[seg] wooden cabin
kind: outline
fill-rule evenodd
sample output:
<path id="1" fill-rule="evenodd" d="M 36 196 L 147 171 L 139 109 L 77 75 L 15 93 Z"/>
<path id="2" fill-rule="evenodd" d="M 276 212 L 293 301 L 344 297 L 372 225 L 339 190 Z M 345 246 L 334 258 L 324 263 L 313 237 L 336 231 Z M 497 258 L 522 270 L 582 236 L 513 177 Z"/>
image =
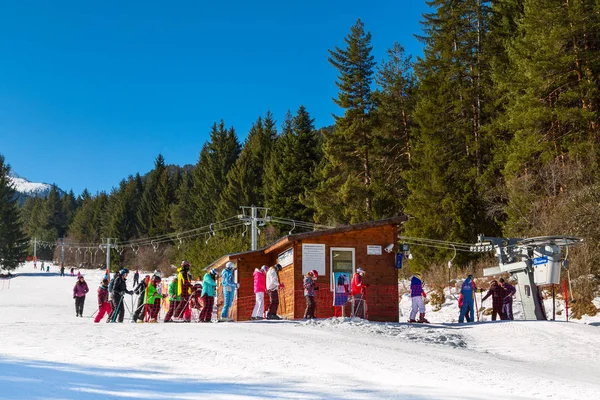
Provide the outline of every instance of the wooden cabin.
<path id="1" fill-rule="evenodd" d="M 350 280 L 358 267 L 365 269 L 364 283 L 369 285 L 366 296 L 367 306 L 367 319 L 375 321 L 399 322 L 398 291 L 398 276 L 396 265 L 397 238 L 401 224 L 408 219 L 405 215 L 377 221 L 362 223 L 306 233 L 293 234 L 282 238 L 264 249 L 223 256 L 210 265 L 221 271 L 229 260 L 237 265 L 236 280 L 240 285 L 233 307 L 232 314 L 234 320 L 239 321 L 250 320 L 255 301 L 253 286 L 253 269 L 266 265 L 270 267 L 278 263 L 284 267 L 279 274 L 279 279 L 286 287 L 280 290 L 279 315 L 287 319 L 303 319 L 306 304 L 303 291 L 303 280 L 306 273 L 311 270 L 317 270 L 319 274 L 317 282 L 318 288 L 316 299 L 316 318 L 326 318 L 334 316 L 334 278 L 346 273 Z M 219 280 L 217 304 L 220 312 L 223 302 L 223 298 Z M 343 309 L 344 316 L 350 316 L 352 312 L 352 304 L 348 303 Z M 265 294 L 265 311 L 269 305 L 268 294 Z"/>

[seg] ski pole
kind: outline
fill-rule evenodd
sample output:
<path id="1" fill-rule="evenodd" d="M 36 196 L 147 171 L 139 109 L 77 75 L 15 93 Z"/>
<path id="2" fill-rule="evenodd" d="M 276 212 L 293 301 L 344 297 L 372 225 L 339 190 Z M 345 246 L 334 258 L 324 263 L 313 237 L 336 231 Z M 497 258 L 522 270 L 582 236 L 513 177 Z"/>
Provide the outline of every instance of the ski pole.
<path id="1" fill-rule="evenodd" d="M 111 322 L 115 322 L 119 311 L 120 309 L 121 304 L 123 300 L 123 296 L 121 296 L 120 300 L 115 310 L 113 315 L 112 320 Z"/>

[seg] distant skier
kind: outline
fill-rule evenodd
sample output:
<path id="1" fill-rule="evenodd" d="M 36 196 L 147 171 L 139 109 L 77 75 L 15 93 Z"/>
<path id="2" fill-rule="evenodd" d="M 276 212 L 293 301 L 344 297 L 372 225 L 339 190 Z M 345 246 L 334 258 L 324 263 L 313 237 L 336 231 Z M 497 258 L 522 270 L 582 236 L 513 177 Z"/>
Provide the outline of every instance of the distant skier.
<path id="1" fill-rule="evenodd" d="M 136 287 L 139 283 L 139 276 L 140 278 L 139 270 L 136 270 L 136 271 L 133 278 L 133 286 Z"/>
<path id="2" fill-rule="evenodd" d="M 89 290 L 88 286 L 83 276 L 79 276 L 79 277 L 73 289 L 73 298 L 75 299 L 76 317 L 82 317 L 83 309 L 84 307 L 85 297 Z"/>
<path id="3" fill-rule="evenodd" d="M 231 321 L 231 318 L 229 316 L 230 308 L 232 305 L 235 291 L 239 286 L 235 281 L 234 273 L 236 268 L 235 264 L 232 262 L 227 262 L 226 265 L 221 274 L 221 281 L 224 298 L 224 303 L 222 309 L 221 316 L 221 320 L 226 321 Z"/>
<path id="4" fill-rule="evenodd" d="M 364 297 L 367 285 L 363 284 L 363 279 L 365 272 L 362 268 L 358 268 L 355 273 L 352 280 L 351 285 L 351 293 L 354 300 L 355 308 L 353 316 L 357 316 L 362 318 L 366 318 L 366 314 L 365 301 Z"/>
<path id="5" fill-rule="evenodd" d="M 424 299 L 426 295 L 423 289 L 423 284 L 420 273 L 415 273 L 411 280 L 411 294 L 412 306 L 409 323 L 413 323 L 417 322 L 422 323 L 426 323 L 430 322 L 425 318 L 426 307 L 425 309 Z M 418 311 L 419 313 L 419 318 L 418 322 L 415 318 Z"/>
<path id="6" fill-rule="evenodd" d="M 74 270 L 73 266 L 70 270 L 70 276 L 73 277 L 74 275 Z"/>
<path id="7" fill-rule="evenodd" d="M 146 289 L 151 279 L 150 275 L 146 275 L 144 279 L 135 287 L 134 292 L 138 297 L 137 306 L 133 315 L 132 320 L 133 323 L 137 322 L 138 319 L 143 318 L 144 309 L 145 305 Z M 139 280 L 139 273 L 138 278 Z"/>
<path id="8" fill-rule="evenodd" d="M 46 265 L 46 272 L 49 272 L 50 268 L 49 264 L 47 267 Z"/>
<path id="9" fill-rule="evenodd" d="M 468 312 L 470 321 L 474 321 L 474 296 L 476 288 L 472 275 L 468 275 L 467 279 L 463 283 L 461 289 L 461 293 L 463 296 L 463 303 L 459 317 L 459 323 L 463 323 L 465 316 Z"/>
<path id="10" fill-rule="evenodd" d="M 505 293 L 504 289 L 500 286 L 496 280 L 492 280 L 490 288 L 485 296 L 483 297 L 482 302 L 486 300 L 488 297 L 492 296 L 492 321 L 496 321 L 498 314 L 501 320 L 507 319 L 505 318 L 502 310 L 504 301 Z"/>
<path id="11" fill-rule="evenodd" d="M 112 309 L 111 305 L 108 298 L 109 297 L 108 288 L 108 279 L 104 278 L 102 282 L 97 291 L 98 295 L 98 301 L 99 309 L 97 314 L 94 320 L 95 323 L 99 323 L 102 318 L 103 318 L 105 314 L 110 316 Z"/>
<path id="12" fill-rule="evenodd" d="M 314 319 L 316 311 L 316 301 L 315 299 L 318 288 L 315 282 L 318 277 L 318 272 L 315 270 L 311 270 L 305 275 L 303 283 L 304 290 L 304 294 L 306 301 L 306 307 L 304 315 L 304 319 Z"/>
<path id="13" fill-rule="evenodd" d="M 266 280 L 266 288 L 269 294 L 270 303 L 269 308 L 267 314 L 267 319 L 281 320 L 277 313 L 279 302 L 279 289 L 284 285 L 280 283 L 279 280 L 278 272 L 282 270 L 282 267 L 279 263 L 268 269 Z"/>
<path id="14" fill-rule="evenodd" d="M 514 320 L 513 311 L 513 297 L 516 293 L 515 287 L 507 282 L 501 277 L 500 283 L 505 292 L 505 295 L 503 303 L 503 313 L 507 320 Z"/>
<path id="15" fill-rule="evenodd" d="M 264 317 L 264 296 L 266 289 L 266 273 L 269 266 L 263 265 L 260 269 L 256 267 L 253 273 L 254 285 L 255 301 L 255 305 L 252 313 L 251 320 L 262 320 Z"/>
<path id="16" fill-rule="evenodd" d="M 216 292 L 216 280 L 218 275 L 218 271 L 214 268 L 211 268 L 209 272 L 204 275 L 201 294 L 203 302 L 203 306 L 202 310 L 200 314 L 200 322 L 211 322 L 212 315 L 214 303 L 214 299 Z"/>
<path id="17" fill-rule="evenodd" d="M 60 272 L 60 276 L 63 277 L 64 277 L 64 273 L 65 269 L 64 264 L 61 264 Z"/>
<path id="18" fill-rule="evenodd" d="M 124 267 L 114 279 L 112 297 L 113 295 L 113 307 L 115 307 L 112 317 L 112 322 L 117 322 L 122 323 L 124 318 L 124 314 L 125 306 L 123 299 L 124 295 L 127 294 L 132 295 L 133 291 L 127 289 L 126 280 L 128 276 L 129 270 Z"/>

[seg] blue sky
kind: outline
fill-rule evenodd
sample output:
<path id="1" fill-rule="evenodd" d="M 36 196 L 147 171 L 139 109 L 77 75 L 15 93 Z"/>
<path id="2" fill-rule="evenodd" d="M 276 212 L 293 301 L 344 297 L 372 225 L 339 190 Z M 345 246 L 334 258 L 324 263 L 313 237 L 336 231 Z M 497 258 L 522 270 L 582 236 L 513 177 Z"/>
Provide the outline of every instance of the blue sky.
<path id="1" fill-rule="evenodd" d="M 168 164 L 195 164 L 213 122 L 223 119 L 227 126 L 234 126 L 242 142 L 255 119 L 270 109 L 279 126 L 286 111 L 304 104 L 318 127 L 333 124 L 332 113 L 340 113 L 334 104 L 336 71 L 327 61 L 328 49 L 345 46 L 343 40 L 357 19 L 361 18 L 373 37 L 374 54 L 379 62 L 395 41 L 401 43 L 409 54 L 421 55 L 421 46 L 413 35 L 420 32 L 421 13 L 428 11 L 423 0 L 392 0 L 218 1 L 55 1 L 3 1 L 0 19 L 0 150 L 15 172 L 32 181 L 54 183 L 64 190 L 81 193 L 85 187 L 91 192 L 108 191 L 129 175 L 149 172 L 158 153 L 162 153 Z"/>

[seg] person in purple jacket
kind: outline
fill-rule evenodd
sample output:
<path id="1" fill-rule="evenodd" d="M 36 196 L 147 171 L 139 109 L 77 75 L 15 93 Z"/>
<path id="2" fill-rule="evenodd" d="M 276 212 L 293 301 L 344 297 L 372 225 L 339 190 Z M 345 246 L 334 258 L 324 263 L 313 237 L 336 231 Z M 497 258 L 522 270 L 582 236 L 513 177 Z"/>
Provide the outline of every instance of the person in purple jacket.
<path id="1" fill-rule="evenodd" d="M 425 313 L 426 311 L 424 301 L 425 293 L 423 289 L 423 285 L 420 273 L 415 273 L 411 280 L 411 291 L 412 307 L 409 322 L 412 323 L 418 322 L 420 323 L 426 323 L 430 322 L 425 318 Z M 417 312 L 419 312 L 419 321 L 415 320 Z"/>
<path id="2" fill-rule="evenodd" d="M 513 313 L 513 307 L 512 309 L 513 301 L 513 297 L 516 293 L 515 287 L 507 282 L 501 277 L 500 283 L 505 292 L 505 295 L 503 303 L 503 308 L 502 306 L 504 316 L 509 320 L 514 320 Z"/>
<path id="3" fill-rule="evenodd" d="M 75 300 L 76 316 L 82 317 L 84 304 L 85 300 L 85 297 L 89 290 L 87 283 L 85 281 L 84 276 L 80 275 L 73 289 L 73 297 Z"/>

